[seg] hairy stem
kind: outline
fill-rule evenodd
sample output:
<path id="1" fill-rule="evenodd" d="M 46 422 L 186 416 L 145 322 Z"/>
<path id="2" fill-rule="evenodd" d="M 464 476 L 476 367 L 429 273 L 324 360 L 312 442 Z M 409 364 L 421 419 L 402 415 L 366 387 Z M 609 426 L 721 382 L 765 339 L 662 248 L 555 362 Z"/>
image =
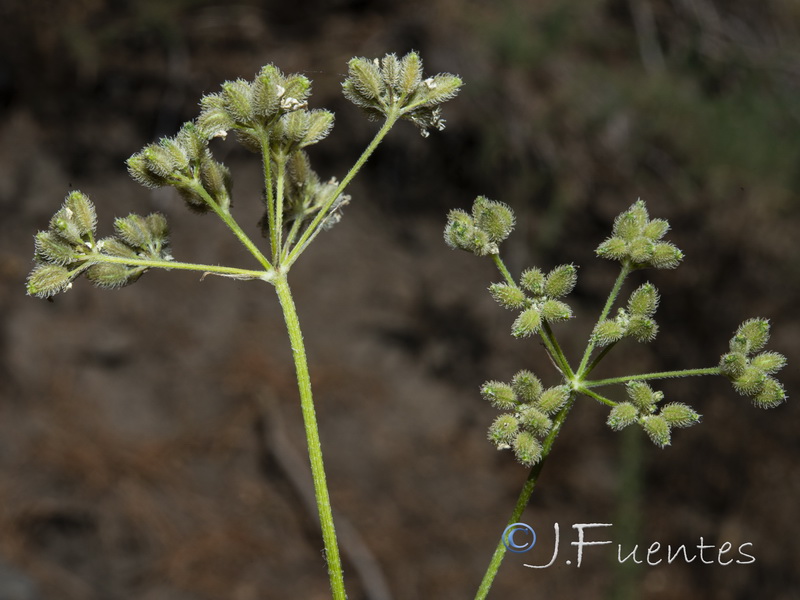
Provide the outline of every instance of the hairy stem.
<path id="1" fill-rule="evenodd" d="M 555 419 L 551 431 L 545 439 L 542 446 L 542 458 L 531 470 L 521 491 L 511 516 L 507 524 L 509 526 L 520 521 L 523 513 L 529 502 L 546 459 L 550 453 L 554 442 L 564 423 L 567 416 L 575 401 L 577 394 L 573 391 L 564 407 L 560 410 Z M 488 567 L 475 596 L 475 600 L 484 600 L 488 594 L 507 550 L 502 537 L 495 550 Z"/>
<path id="2" fill-rule="evenodd" d="M 263 176 L 264 182 L 264 197 L 267 207 L 267 214 L 270 243 L 273 259 L 276 265 L 278 264 L 276 259 L 280 246 L 278 240 L 278 217 L 276 215 L 276 210 L 272 179 L 271 157 L 269 135 L 268 130 L 260 132 L 259 139 L 261 147 Z"/>
<path id="3" fill-rule="evenodd" d="M 579 392 L 584 394 L 596 400 L 601 403 L 613 408 L 619 404 L 591 390 L 584 388 L 579 388 Z"/>
<path id="4" fill-rule="evenodd" d="M 113 256 L 97 253 L 91 255 L 87 262 L 92 264 L 101 262 L 153 268 L 189 270 L 250 279 L 260 279 L 268 281 L 272 279 L 274 271 L 249 270 L 232 267 L 170 261 L 132 258 Z"/>
<path id="5" fill-rule="evenodd" d="M 623 547 L 632 548 L 639 542 L 639 533 L 641 528 L 643 483 L 642 442 L 644 437 L 640 428 L 628 427 L 621 431 L 618 440 L 618 457 L 620 469 L 617 491 L 617 517 L 615 521 L 615 529 L 618 533 L 620 543 Z M 613 566 L 615 573 L 611 594 L 611 600 L 634 600 L 639 597 L 637 591 L 641 569 L 635 561 L 621 561 L 613 560 Z"/>
<path id="6" fill-rule="evenodd" d="M 582 377 L 584 378 L 590 374 L 594 369 L 610 351 L 618 342 L 612 342 L 603 348 L 603 350 L 599 352 L 588 366 L 584 369 L 582 373 Z"/>
<path id="7" fill-rule="evenodd" d="M 598 319 L 597 323 L 603 322 L 607 317 L 610 312 L 626 278 L 633 269 L 626 261 L 622 266 L 621 270 L 608 297 L 605 305 Z M 586 368 L 592 353 L 595 348 L 595 344 L 591 337 L 589 341 L 577 372 L 581 379 L 586 373 Z M 592 364 L 592 368 L 597 365 L 597 360 Z"/>
<path id="8" fill-rule="evenodd" d="M 493 254 L 492 257 L 493 261 L 500 272 L 508 284 L 516 288 L 518 286 L 499 254 Z"/>
<path id="9" fill-rule="evenodd" d="M 287 269 L 299 256 L 320 231 L 323 220 L 327 217 L 330 209 L 336 200 L 343 192 L 346 187 L 360 170 L 399 118 L 399 114 L 390 113 L 381 128 L 359 158 L 340 183 L 326 203 L 319 211 L 313 220 L 305 230 L 289 254 L 284 264 Z"/>
<path id="10" fill-rule="evenodd" d="M 625 383 L 632 381 L 636 381 L 683 377 L 711 375 L 719 375 L 721 371 L 719 367 L 704 368 L 657 372 L 636 375 L 624 376 L 592 381 L 586 381 L 581 384 L 584 388 L 591 388 L 609 385 Z"/>
<path id="11" fill-rule="evenodd" d="M 327 486 L 320 441 L 303 338 L 296 309 L 285 273 L 279 272 L 273 281 L 280 301 L 290 340 L 295 366 L 306 435 L 316 500 L 321 526 L 330 583 L 334 600 L 346 600 L 341 561 L 336 537 L 330 500 Z"/>
<path id="12" fill-rule="evenodd" d="M 273 271 L 273 266 L 251 239 L 242 229 L 230 213 L 228 209 L 221 206 L 216 201 L 205 189 L 198 181 L 183 177 L 181 180 L 192 188 L 192 190 L 202 197 L 207 204 L 228 227 L 245 247 L 264 268 L 269 271 Z"/>
<path id="13" fill-rule="evenodd" d="M 274 227 L 275 231 L 271 234 L 275 241 L 275 246 L 273 250 L 273 262 L 279 267 L 282 251 L 282 246 L 284 202 L 284 190 L 286 166 L 286 158 L 282 156 L 277 159 L 278 170 L 276 183 L 275 206 L 275 222 Z"/>

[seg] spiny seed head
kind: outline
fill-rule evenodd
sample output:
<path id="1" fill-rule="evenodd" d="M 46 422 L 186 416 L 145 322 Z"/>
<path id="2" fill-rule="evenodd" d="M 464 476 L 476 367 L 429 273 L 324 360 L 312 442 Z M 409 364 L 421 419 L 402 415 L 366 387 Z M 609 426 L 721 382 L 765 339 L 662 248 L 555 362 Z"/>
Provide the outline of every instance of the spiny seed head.
<path id="1" fill-rule="evenodd" d="M 225 108 L 225 97 L 220 93 L 212 93 L 202 97 L 200 101 L 201 110 L 197 122 L 198 128 L 202 135 L 209 139 L 219 137 L 223 138 L 227 137 L 227 132 L 235 127 L 235 122 Z"/>
<path id="2" fill-rule="evenodd" d="M 348 64 L 348 76 L 343 85 L 343 91 L 346 98 L 362 108 L 375 104 L 379 106 L 386 89 L 380 69 L 380 64 L 375 61 L 364 58 L 352 58 Z"/>
<path id="3" fill-rule="evenodd" d="M 649 239 L 642 237 L 637 237 L 627 242 L 627 252 L 628 256 L 633 263 L 640 264 L 646 264 L 653 256 L 655 249 L 655 244 Z"/>
<path id="4" fill-rule="evenodd" d="M 645 415 L 653 411 L 655 404 L 664 396 L 654 391 L 647 383 L 641 381 L 630 381 L 626 386 L 626 391 L 633 404 Z"/>
<path id="5" fill-rule="evenodd" d="M 675 268 L 683 258 L 682 252 L 669 242 L 658 241 L 665 235 L 669 228 L 667 221 L 658 219 L 650 220 L 644 203 L 640 200 L 615 219 L 612 235 L 597 248 L 597 254 L 602 257 L 623 262 L 628 261 L 636 268 L 648 267 L 661 268 Z"/>
<path id="6" fill-rule="evenodd" d="M 521 409 L 519 413 L 519 420 L 521 427 L 537 436 L 542 437 L 546 435 L 552 427 L 552 420 L 544 413 L 536 407 L 528 405 Z"/>
<path id="7" fill-rule="evenodd" d="M 428 137 L 428 129 L 435 128 L 440 130 L 444 128 L 444 121 L 441 117 L 441 109 L 439 105 L 455 96 L 463 83 L 459 77 L 449 74 L 440 74 L 423 80 L 421 59 L 413 52 L 399 60 L 395 54 L 388 54 L 382 59 L 353 58 L 349 63 L 349 71 L 348 76 L 342 86 L 345 97 L 363 110 L 371 120 L 399 113 L 401 118 L 409 120 L 418 126 L 423 137 Z"/>
<path id="8" fill-rule="evenodd" d="M 124 242 L 133 247 L 138 248 L 144 248 L 148 246 L 152 243 L 153 239 L 152 235 L 144 217 L 136 214 L 132 214 L 123 218 L 116 218 L 114 222 L 114 228 L 117 234 Z"/>
<path id="9" fill-rule="evenodd" d="M 546 275 L 539 269 L 535 267 L 523 271 L 520 282 L 523 287 L 537 297 L 545 296 L 545 287 Z"/>
<path id="10" fill-rule="evenodd" d="M 577 270 L 575 266 L 571 264 L 556 266 L 547 276 L 544 283 L 544 294 L 551 298 L 560 298 L 568 294 L 574 289 L 577 279 Z"/>
<path id="11" fill-rule="evenodd" d="M 454 249 L 459 249 L 471 251 L 474 232 L 474 223 L 472 217 L 464 211 L 459 209 L 454 209 L 449 212 L 444 234 L 446 244 Z"/>
<path id="12" fill-rule="evenodd" d="M 609 414 L 607 421 L 608 426 L 614 431 L 618 431 L 637 421 L 639 414 L 637 407 L 628 402 L 621 402 L 612 408 Z"/>
<path id="13" fill-rule="evenodd" d="M 638 315 L 646 317 L 650 317 L 655 313 L 659 303 L 659 295 L 657 290 L 653 284 L 649 283 L 645 283 L 638 288 L 632 293 L 628 302 L 628 310 L 631 315 Z"/>
<path id="14" fill-rule="evenodd" d="M 626 241 L 621 238 L 615 237 L 611 237 L 604 241 L 596 250 L 596 254 L 602 258 L 621 261 L 628 256 L 628 246 Z"/>
<path id="15" fill-rule="evenodd" d="M 542 452 L 542 446 L 538 439 L 531 433 L 527 431 L 520 431 L 513 442 L 513 447 L 514 453 L 518 461 L 525 466 L 530 467 L 536 464 L 541 460 Z"/>
<path id="16" fill-rule="evenodd" d="M 517 397 L 511 385 L 497 381 L 487 381 L 481 388 L 481 393 L 484 399 L 488 401 L 496 408 L 500 410 L 511 410 L 517 407 Z"/>
<path id="17" fill-rule="evenodd" d="M 277 113 L 280 105 L 280 98 L 279 91 L 283 89 L 280 83 L 283 78 L 282 73 L 273 65 L 265 65 L 256 76 L 251 86 L 251 100 L 254 112 L 262 118 L 267 118 Z"/>
<path id="18" fill-rule="evenodd" d="M 644 227 L 642 231 L 643 236 L 653 241 L 660 240 L 669 231 L 670 227 L 669 223 L 665 220 L 661 219 L 652 219 Z"/>
<path id="19" fill-rule="evenodd" d="M 688 427 L 697 423 L 700 421 L 700 415 L 688 406 L 682 403 L 669 403 L 662 408 L 659 415 L 668 423 L 670 427 Z"/>
<path id="20" fill-rule="evenodd" d="M 658 330 L 658 325 L 652 318 L 639 315 L 633 315 L 629 320 L 626 331 L 626 335 L 630 336 L 640 342 L 649 342 L 656 338 Z"/>
<path id="21" fill-rule="evenodd" d="M 567 320 L 573 317 L 572 309 L 565 303 L 559 300 L 549 299 L 542 303 L 540 310 L 542 318 L 548 322 L 558 322 Z"/>
<path id="22" fill-rule="evenodd" d="M 562 408 L 569 398 L 570 389 L 566 386 L 562 385 L 560 386 L 552 387 L 544 390 L 536 404 L 539 409 L 546 414 L 551 415 L 555 413 Z"/>
<path id="23" fill-rule="evenodd" d="M 624 326 L 615 320 L 605 320 L 598 323 L 595 327 L 592 334 L 592 341 L 599 346 L 605 346 L 618 341 L 624 337 L 626 330 Z"/>
<path id="24" fill-rule="evenodd" d="M 541 313 L 539 309 L 535 307 L 530 307 L 521 312 L 512 325 L 512 335 L 515 337 L 528 337 L 537 333 L 541 327 L 542 319 Z"/>
<path id="25" fill-rule="evenodd" d="M 230 170 L 224 165 L 214 160 L 208 153 L 204 156 L 200 163 L 200 178 L 204 188 L 219 204 L 224 205 L 229 204 L 229 198 L 232 186 L 232 180 Z"/>
<path id="26" fill-rule="evenodd" d="M 537 401 L 540 397 L 543 391 L 543 386 L 541 380 L 528 370 L 520 370 L 512 379 L 511 385 L 516 395 L 522 402 L 529 403 Z"/>
<path id="27" fill-rule="evenodd" d="M 174 138 L 176 143 L 180 148 L 190 164 L 196 163 L 207 150 L 208 140 L 215 136 L 213 131 L 210 135 L 205 132 L 194 122 L 185 122 Z"/>
<path id="28" fill-rule="evenodd" d="M 491 241 L 497 244 L 505 240 L 513 230 L 515 222 L 515 217 L 513 212 L 508 205 L 500 202 L 490 200 L 483 196 L 478 196 L 473 204 L 472 214 L 475 226 L 486 233 Z"/>
<path id="29" fill-rule="evenodd" d="M 152 169 L 144 152 L 140 152 L 131 156 L 126 162 L 130 176 L 137 182 L 146 187 L 152 188 L 156 188 L 168 185 L 169 182 L 166 176 Z"/>
<path id="30" fill-rule="evenodd" d="M 240 125 L 248 124 L 252 119 L 254 115 L 253 108 L 252 90 L 249 83 L 243 79 L 236 79 L 238 80 L 224 82 L 221 87 L 221 94 L 223 101 L 223 107 L 234 122 Z"/>
<path id="31" fill-rule="evenodd" d="M 98 248 L 101 249 L 103 254 L 123 258 L 139 258 L 137 251 L 132 247 L 117 237 L 107 237 L 109 238 L 104 238 L 98 242 Z"/>
<path id="32" fill-rule="evenodd" d="M 448 215 L 448 221 L 444 233 L 445 242 L 452 248 L 464 250 L 479 256 L 484 256 L 492 254 L 497 254 L 499 250 L 496 243 L 492 242 L 488 234 L 475 226 L 473 217 L 463 211 L 457 209 L 451 211 Z"/>
<path id="33" fill-rule="evenodd" d="M 662 416 L 654 415 L 650 415 L 644 417 L 640 422 L 642 427 L 654 444 L 662 448 L 670 444 L 671 437 L 670 424 Z"/>
<path id="34" fill-rule="evenodd" d="M 165 240 L 169 237 L 169 227 L 166 218 L 163 214 L 155 212 L 150 214 L 145 218 L 146 226 L 154 238 Z"/>
<path id="35" fill-rule="evenodd" d="M 84 241 L 84 235 L 83 230 L 74 220 L 72 211 L 66 206 L 62 206 L 54 215 L 50 220 L 49 229 L 63 239 L 75 245 L 81 245 Z"/>
<path id="36" fill-rule="evenodd" d="M 329 111 L 316 109 L 311 111 L 302 111 L 303 114 L 308 116 L 308 125 L 303 136 L 298 142 L 300 148 L 315 144 L 328 136 L 333 127 L 334 115 Z"/>
<path id="37" fill-rule="evenodd" d="M 495 300 L 502 306 L 509 309 L 518 309 L 525 306 L 527 299 L 523 291 L 518 287 L 503 283 L 493 283 L 489 289 L 490 293 Z"/>
<path id="38" fill-rule="evenodd" d="M 753 396 L 760 393 L 767 379 L 767 375 L 760 369 L 751 365 L 747 365 L 740 376 L 733 380 L 734 387 L 738 393 L 748 396 Z"/>
<path id="39" fill-rule="evenodd" d="M 29 276 L 27 282 L 27 294 L 43 298 L 48 298 L 53 296 L 60 292 L 65 291 L 71 287 L 72 278 L 68 269 L 62 266 L 53 264 L 45 264 L 35 267 Z"/>
<path id="40" fill-rule="evenodd" d="M 667 242 L 659 242 L 654 245 L 649 261 L 642 262 L 648 262 L 655 268 L 666 269 L 672 269 L 677 267 L 684 258 L 683 252 L 671 243 Z"/>
<path id="41" fill-rule="evenodd" d="M 99 263 L 89 267 L 86 272 L 86 277 L 98 287 L 110 289 L 121 287 L 133 283 L 144 272 L 145 268 L 141 267 L 132 267 L 125 265 L 113 263 Z"/>
<path id="42" fill-rule="evenodd" d="M 507 449 L 511 447 L 517 434 L 519 428 L 519 424 L 517 419 L 513 414 L 505 413 L 498 416 L 491 425 L 488 432 L 488 439 L 499 449 Z"/>
<path id="43" fill-rule="evenodd" d="M 720 360 L 720 369 L 722 374 L 733 379 L 742 375 L 748 364 L 748 360 L 746 356 L 743 352 L 730 352 L 722 356 Z"/>
<path id="44" fill-rule="evenodd" d="M 752 399 L 753 403 L 760 408 L 773 408 L 783 403 L 786 399 L 786 395 L 784 387 L 775 379 L 771 377 L 767 377 L 764 381 L 761 389 Z"/>
<path id="45" fill-rule="evenodd" d="M 767 374 L 773 374 L 778 372 L 786 365 L 787 361 L 785 356 L 777 352 L 768 351 L 766 352 L 762 352 L 753 357 L 751 361 L 751 365 Z"/>
<path id="46" fill-rule="evenodd" d="M 71 212 L 71 218 L 80 232 L 82 236 L 94 233 L 97 219 L 94 205 L 85 194 L 79 191 L 71 191 L 65 199 L 64 206 Z"/>
<path id="47" fill-rule="evenodd" d="M 80 256 L 74 245 L 52 231 L 39 231 L 35 237 L 35 257 L 40 262 L 45 262 L 61 266 L 65 266 L 78 260 Z"/>
<path id="48" fill-rule="evenodd" d="M 731 341 L 731 351 L 739 351 L 749 355 L 760 350 L 765 346 L 769 339 L 770 333 L 770 328 L 769 321 L 765 319 L 754 318 L 746 321 L 740 325 Z"/>
<path id="49" fill-rule="evenodd" d="M 645 203 L 641 200 L 637 200 L 630 208 L 615 218 L 612 234 L 627 241 L 631 241 L 637 237 L 642 235 L 648 223 L 648 214 Z"/>

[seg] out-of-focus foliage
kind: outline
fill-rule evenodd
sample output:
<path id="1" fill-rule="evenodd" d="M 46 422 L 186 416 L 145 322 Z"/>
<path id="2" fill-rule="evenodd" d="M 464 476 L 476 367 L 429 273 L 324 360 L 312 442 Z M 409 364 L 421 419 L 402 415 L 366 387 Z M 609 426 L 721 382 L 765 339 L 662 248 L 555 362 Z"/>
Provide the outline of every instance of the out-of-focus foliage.
<path id="1" fill-rule="evenodd" d="M 767 213 L 795 211 L 799 183 L 796 165 L 800 164 L 800 110 L 795 102 L 800 87 L 800 38 L 794 33 L 800 23 L 800 8 L 791 2 L 716 2 L 712 0 L 572 1 L 477 3 L 471 13 L 471 27 L 491 50 L 472 48 L 478 64 L 482 65 L 481 82 L 475 82 L 474 74 L 466 91 L 480 109 L 472 112 L 481 119 L 481 160 L 486 175 L 503 187 L 489 193 L 516 206 L 534 203 L 537 211 L 548 206 L 554 218 L 573 207 L 597 207 L 603 200 L 654 196 L 676 205 L 677 212 L 703 207 L 725 209 L 729 224 L 739 210 L 751 211 L 756 204 Z M 498 118 L 486 119 L 479 116 L 490 112 Z M 556 232 L 544 231 L 548 241 Z"/>

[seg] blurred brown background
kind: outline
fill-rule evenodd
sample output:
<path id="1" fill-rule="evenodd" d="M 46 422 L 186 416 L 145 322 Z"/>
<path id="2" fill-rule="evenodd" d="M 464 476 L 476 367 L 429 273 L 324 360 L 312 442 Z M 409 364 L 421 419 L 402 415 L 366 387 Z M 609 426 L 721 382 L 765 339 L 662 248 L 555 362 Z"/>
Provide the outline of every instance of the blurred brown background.
<path id="1" fill-rule="evenodd" d="M 688 256 L 678 271 L 636 274 L 661 288 L 660 335 L 652 346 L 619 345 L 603 374 L 714 365 L 738 323 L 754 315 L 773 320 L 772 348 L 789 356 L 783 376 L 791 401 L 772 411 L 755 409 L 719 377 L 664 384 L 668 398 L 689 403 L 705 415 L 702 425 L 677 433 L 665 451 L 641 444 L 641 496 L 621 485 L 626 456 L 600 405 L 579 401 L 554 449 L 525 519 L 539 531 L 543 548 L 534 556 L 508 556 L 491 598 L 800 599 L 800 480 L 797 395 L 800 202 L 800 5 L 794 0 L 690 0 L 394 1 L 218 2 L 195 0 L 3 0 L 0 18 L 0 600 L 327 598 L 327 583 L 314 516 L 302 503 L 305 449 L 286 334 L 274 296 L 266 286 L 177 273 L 150 273 L 133 287 L 108 293 L 83 282 L 51 304 L 23 295 L 36 231 L 44 227 L 68 190 L 79 187 L 98 205 L 101 233 L 109 233 L 113 216 L 158 210 L 169 216 L 176 259 L 248 266 L 252 261 L 212 217 L 189 214 L 174 194 L 146 191 L 126 177 L 125 158 L 195 115 L 197 100 L 227 78 L 250 77 L 266 62 L 315 80 L 311 106 L 332 108 L 338 119 L 331 137 L 311 152 L 320 176 L 343 175 L 376 130 L 338 92 L 348 58 L 419 50 L 428 73 L 458 72 L 467 86 L 445 109 L 448 128 L 424 141 L 407 122 L 397 127 L 350 189 L 354 199 L 341 224 L 318 240 L 291 276 L 308 348 L 334 509 L 340 514 L 350 598 L 459 599 L 472 597 L 527 472 L 484 440 L 494 413 L 477 395 L 479 384 L 530 367 L 552 384 L 554 372 L 538 344 L 509 336 L 513 315 L 498 308 L 484 290 L 499 278 L 490 262 L 447 249 L 440 236 L 447 211 L 484 194 L 514 206 L 520 225 L 505 249 L 511 270 L 573 262 L 582 266 L 574 302 L 579 318 L 557 329 L 574 361 L 614 278 L 614 267 L 591 257 L 616 215 L 642 196 L 654 216 L 670 218 L 673 240 Z M 616 548 L 589 548 L 581 569 L 565 565 L 574 522 L 614 522 L 611 540 L 637 520 L 642 544 L 752 543 L 753 565 L 664 564 L 642 568 L 630 578 L 615 569 Z M 237 214 L 253 233 L 259 213 L 259 162 L 231 142 L 215 148 L 234 173 Z M 547 563 L 554 521 L 562 527 L 562 559 L 550 569 L 526 570 L 522 562 Z M 369 550 L 366 561 L 355 558 L 358 535 Z"/>

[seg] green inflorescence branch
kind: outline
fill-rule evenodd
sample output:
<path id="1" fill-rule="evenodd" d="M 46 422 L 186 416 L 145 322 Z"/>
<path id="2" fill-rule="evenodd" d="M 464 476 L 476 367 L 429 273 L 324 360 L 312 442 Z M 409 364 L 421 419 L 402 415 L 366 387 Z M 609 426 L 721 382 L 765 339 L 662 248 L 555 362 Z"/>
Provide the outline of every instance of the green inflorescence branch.
<path id="1" fill-rule="evenodd" d="M 584 396 L 610 408 L 607 424 L 615 431 L 638 424 L 659 448 L 670 444 L 672 429 L 692 426 L 700 421 L 700 415 L 682 402 L 663 403 L 664 393 L 652 389 L 647 382 L 669 378 L 722 374 L 730 379 L 738 393 L 751 397 L 756 406 L 768 409 L 785 401 L 783 386 L 772 376 L 785 365 L 785 358 L 778 353 L 761 351 L 769 338 L 769 325 L 765 319 L 750 319 L 741 325 L 730 342 L 730 352 L 722 356 L 719 366 L 638 374 L 591 380 L 587 377 L 624 338 L 647 343 L 654 339 L 659 329 L 654 317 L 660 299 L 657 289 L 648 282 L 635 289 L 623 307 L 618 301 L 630 273 L 645 268 L 676 268 L 684 256 L 674 245 L 662 239 L 670 227 L 664 219 L 650 219 L 643 201 L 638 201 L 616 218 L 611 236 L 597 248 L 598 256 L 620 262 L 620 270 L 596 322 L 577 369 L 573 370 L 553 330 L 554 324 L 571 319 L 573 311 L 562 299 L 573 290 L 577 277 L 574 265 L 560 265 L 548 272 L 532 267 L 515 279 L 500 257 L 500 244 L 512 233 L 515 219 L 508 205 L 478 196 L 471 211 L 451 210 L 445 230 L 445 240 L 449 246 L 481 256 L 491 256 L 504 281 L 490 285 L 490 293 L 501 306 L 519 313 L 512 326 L 512 335 L 522 339 L 538 333 L 550 360 L 560 374 L 560 384 L 547 389 L 531 371 L 519 371 L 509 383 L 486 381 L 480 394 L 502 412 L 489 429 L 488 439 L 500 450 L 508 449 L 530 470 L 508 524 L 519 522 L 555 440 L 578 396 Z M 476 599 L 486 598 L 506 551 L 505 540 L 500 540 L 478 590 Z M 625 398 L 616 401 L 594 390 L 609 386 L 623 387 Z"/>

